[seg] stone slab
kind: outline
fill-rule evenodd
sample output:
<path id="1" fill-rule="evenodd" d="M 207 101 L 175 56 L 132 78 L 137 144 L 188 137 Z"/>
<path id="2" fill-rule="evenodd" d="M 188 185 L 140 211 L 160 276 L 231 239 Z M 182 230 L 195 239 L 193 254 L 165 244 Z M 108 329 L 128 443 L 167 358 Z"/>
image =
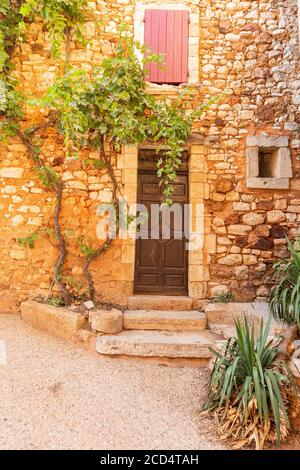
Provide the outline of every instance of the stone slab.
<path id="1" fill-rule="evenodd" d="M 222 324 L 210 323 L 210 331 L 215 335 L 222 336 L 226 340 L 232 337 L 236 337 L 236 329 L 234 324 Z M 286 328 L 281 324 L 277 323 L 274 319 L 273 321 L 272 319 L 269 333 L 268 340 L 272 340 L 276 336 L 281 336 L 284 332 Z M 255 329 L 255 335 L 257 335 L 259 330 L 259 325 L 260 325 L 259 321 L 254 321 Z"/>
<path id="2" fill-rule="evenodd" d="M 247 188 L 260 189 L 289 189 L 289 178 L 282 177 L 284 178 L 247 178 Z"/>
<path id="3" fill-rule="evenodd" d="M 131 310 L 126 310 L 123 315 L 123 328 L 126 330 L 156 330 L 179 331 L 200 331 L 206 329 L 206 317 L 203 312 L 191 311 L 161 311 Z"/>
<path id="4" fill-rule="evenodd" d="M 33 301 L 26 301 L 21 303 L 21 314 L 24 321 L 30 324 L 34 327 L 47 332 L 55 336 L 74 341 L 76 341 L 79 330 L 83 327 L 85 320 L 84 315 L 80 313 L 72 311 L 66 308 L 52 306 Z"/>
<path id="5" fill-rule="evenodd" d="M 152 295 L 135 295 L 128 298 L 128 310 L 161 310 L 165 311 L 169 310 L 182 311 L 187 311 L 192 309 L 193 299 L 187 296 L 174 296 Z"/>
<path id="6" fill-rule="evenodd" d="M 124 331 L 117 335 L 110 335 L 98 336 L 96 340 L 96 351 L 101 354 L 149 357 L 188 358 L 210 358 L 212 354 L 209 348 L 217 348 L 219 341 L 213 335 L 206 331 L 197 333 L 193 332 L 175 332 L 175 333 L 163 331 L 139 331 Z"/>
<path id="7" fill-rule="evenodd" d="M 243 319 L 245 314 L 249 318 L 253 317 L 258 322 L 262 319 L 266 322 L 269 315 L 268 304 L 264 302 L 243 303 L 231 302 L 229 303 L 210 303 L 206 305 L 205 309 L 205 313 L 207 318 L 208 324 L 234 324 L 234 321 L 239 318 Z"/>
<path id="8" fill-rule="evenodd" d="M 96 310 L 90 314 L 91 326 L 92 330 L 100 332 L 104 334 L 113 334 L 118 333 L 122 331 L 123 319 L 122 312 L 116 309 L 110 310 Z"/>
<path id="9" fill-rule="evenodd" d="M 256 136 L 248 136 L 246 140 L 246 143 L 247 147 L 257 147 L 255 146 L 262 147 L 288 147 L 288 143 L 289 141 L 288 136 L 278 135 L 258 135 Z"/>

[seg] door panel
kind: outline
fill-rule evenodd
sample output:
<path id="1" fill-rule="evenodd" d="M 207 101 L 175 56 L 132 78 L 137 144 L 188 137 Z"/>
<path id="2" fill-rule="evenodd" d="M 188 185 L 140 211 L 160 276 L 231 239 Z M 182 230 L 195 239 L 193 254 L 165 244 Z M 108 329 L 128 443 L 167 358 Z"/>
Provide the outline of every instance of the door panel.
<path id="1" fill-rule="evenodd" d="M 135 283 L 135 293 L 148 293 L 170 295 L 186 295 L 188 287 L 188 253 L 185 248 L 186 240 L 184 237 L 184 226 L 183 205 L 188 203 L 188 176 L 187 172 L 179 172 L 176 181 L 174 185 L 173 202 L 179 204 L 182 209 L 182 219 L 180 223 L 174 224 L 174 216 L 171 210 L 170 220 L 165 224 L 168 228 L 167 235 L 167 240 L 162 238 L 163 233 L 162 228 L 162 215 L 160 214 L 158 219 L 151 218 L 151 205 L 154 204 L 160 205 L 164 199 L 155 169 L 151 170 L 140 170 L 138 173 L 138 203 L 143 204 L 148 208 L 148 239 L 137 239 L 136 244 Z M 159 222 L 158 239 L 150 239 L 151 233 L 151 225 L 155 226 Z"/>

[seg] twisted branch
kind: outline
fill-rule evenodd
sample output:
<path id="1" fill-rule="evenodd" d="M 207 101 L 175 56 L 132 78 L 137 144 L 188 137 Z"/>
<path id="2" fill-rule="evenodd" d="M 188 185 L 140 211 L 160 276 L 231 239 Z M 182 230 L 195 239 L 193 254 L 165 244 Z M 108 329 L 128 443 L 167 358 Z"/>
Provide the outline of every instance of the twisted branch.
<path id="1" fill-rule="evenodd" d="M 54 225 L 55 235 L 58 241 L 59 251 L 59 255 L 55 264 L 54 269 L 54 280 L 56 284 L 60 290 L 63 296 L 66 305 L 71 305 L 72 297 L 68 290 L 65 286 L 61 280 L 61 273 L 64 263 L 66 256 L 66 247 L 65 240 L 62 234 L 59 221 L 61 210 L 62 205 L 62 201 L 63 183 L 59 182 L 56 187 L 56 204 L 54 214 Z"/>
<path id="2" fill-rule="evenodd" d="M 89 270 L 91 263 L 95 260 L 105 251 L 109 248 L 112 243 L 113 239 L 110 238 L 108 233 L 106 240 L 101 247 L 94 251 L 94 253 L 86 259 L 83 268 L 83 274 L 85 278 L 88 285 L 90 299 L 94 302 L 96 292 L 95 291 L 94 281 L 92 276 Z M 104 162 L 112 183 L 113 187 L 113 191 L 112 198 L 114 206 L 118 208 L 117 191 L 122 195 L 121 189 L 115 177 L 114 171 L 111 162 L 111 151 L 109 156 L 106 154 L 104 146 L 104 141 L 103 138 L 101 144 L 99 148 L 99 155 L 100 159 Z M 117 227 L 117 233 L 118 231 L 118 225 Z"/>

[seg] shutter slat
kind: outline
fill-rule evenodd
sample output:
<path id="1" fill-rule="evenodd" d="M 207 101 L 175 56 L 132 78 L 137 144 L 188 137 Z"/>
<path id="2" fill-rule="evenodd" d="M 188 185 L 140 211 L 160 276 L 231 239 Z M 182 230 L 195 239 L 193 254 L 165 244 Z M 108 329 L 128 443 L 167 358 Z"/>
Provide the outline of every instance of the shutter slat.
<path id="1" fill-rule="evenodd" d="M 157 10 L 153 10 L 152 13 L 152 18 L 151 39 L 151 47 L 150 47 L 152 51 L 153 52 L 157 54 L 159 53 L 159 36 L 160 30 L 159 32 L 160 17 L 159 12 Z M 150 81 L 157 82 L 158 80 L 158 65 L 152 62 L 151 65 Z"/>
<path id="2" fill-rule="evenodd" d="M 181 72 L 182 76 L 181 77 L 181 82 L 188 82 L 188 60 L 189 50 L 188 52 L 189 44 L 189 40 L 188 42 L 189 34 L 189 15 L 188 11 L 183 11 L 182 14 L 182 52 L 181 65 L 182 63 Z"/>
<path id="3" fill-rule="evenodd" d="M 161 54 L 163 58 L 163 62 L 160 66 L 156 67 L 158 68 L 158 82 L 163 84 L 166 80 L 166 61 L 167 39 L 167 12 L 166 10 L 162 10 L 159 15 L 159 54 Z"/>
<path id="4" fill-rule="evenodd" d="M 145 13 L 145 19 L 144 42 L 146 46 L 150 48 L 151 40 L 152 19 L 152 13 L 150 10 L 146 10 Z M 146 62 L 145 65 L 145 79 L 147 80 L 151 80 L 151 62 Z M 147 57 L 147 54 L 145 54 L 145 57 Z"/>
<path id="5" fill-rule="evenodd" d="M 168 26 L 167 37 L 166 62 L 166 83 L 171 83 L 173 78 L 174 62 L 174 56 L 173 52 L 174 48 L 175 24 L 175 13 L 172 9 L 167 12 L 167 22 Z"/>
<path id="6" fill-rule="evenodd" d="M 150 70 L 150 73 L 146 75 L 147 79 L 155 83 L 180 83 L 188 81 L 188 24 L 189 12 L 185 10 L 154 10 L 150 9 L 145 11 L 145 44 L 151 51 L 157 54 L 161 54 L 165 56 L 164 67 L 163 71 L 157 64 L 151 63 L 146 65 L 146 68 Z"/>
<path id="7" fill-rule="evenodd" d="M 174 37 L 174 52 L 173 50 L 174 58 L 173 81 L 176 83 L 180 83 L 181 79 L 182 71 L 182 15 L 180 11 L 175 11 L 175 29 L 176 33 Z"/>

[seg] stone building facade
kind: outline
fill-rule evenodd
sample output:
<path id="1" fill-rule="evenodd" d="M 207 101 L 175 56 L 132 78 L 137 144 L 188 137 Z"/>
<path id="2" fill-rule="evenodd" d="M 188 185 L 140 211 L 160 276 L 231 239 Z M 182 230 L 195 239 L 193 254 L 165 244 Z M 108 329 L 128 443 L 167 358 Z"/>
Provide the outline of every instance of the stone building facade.
<path id="1" fill-rule="evenodd" d="M 195 123 L 192 138 L 187 142 L 189 203 L 204 205 L 204 243 L 188 254 L 188 279 L 187 294 L 194 299 L 194 308 L 201 307 L 204 301 L 218 295 L 232 293 L 237 301 L 266 300 L 270 288 L 269 273 L 274 260 L 287 256 L 285 234 L 294 239 L 300 232 L 300 98 L 298 10 L 296 0 L 218 0 L 98 0 L 89 2 L 96 20 L 86 23 L 85 33 L 89 41 L 85 47 L 72 41 L 70 62 L 90 70 L 113 52 L 119 23 L 128 23 L 137 39 L 143 38 L 143 14 L 147 8 L 189 11 L 189 82 L 196 86 L 193 101 L 203 102 L 220 93 L 222 97 Z M 42 234 L 32 249 L 20 246 L 17 240 L 50 223 L 53 215 L 54 195 L 44 191 L 21 142 L 16 137 L 0 148 L 0 208 L 1 212 L 0 277 L 1 296 L 6 305 L 48 293 L 53 273 L 53 264 L 57 256 L 55 243 Z M 105 170 L 96 170 L 88 163 L 97 157 L 93 152 L 84 151 L 81 159 L 65 159 L 61 137 L 51 128 L 41 133 L 42 156 L 61 174 L 65 183 L 61 217 L 68 244 L 68 254 L 64 275 L 69 282 L 80 286 L 83 260 L 78 249 L 78 237 L 83 236 L 96 247 L 97 205 L 111 200 L 112 190 L 110 179 Z M 123 304 L 134 294 L 136 243 L 133 239 L 117 240 L 91 267 L 99 300 Z M 58 63 L 50 57 L 47 35 L 41 23 L 30 25 L 26 40 L 15 53 L 16 73 L 23 87 L 39 95 L 53 82 Z M 137 202 L 139 152 L 147 147 L 125 147 L 114 163 L 115 176 L 122 186 L 129 204 Z M 149 84 L 149 92 L 174 99 L 184 86 Z M 29 108 L 26 125 L 44 119 Z"/>

